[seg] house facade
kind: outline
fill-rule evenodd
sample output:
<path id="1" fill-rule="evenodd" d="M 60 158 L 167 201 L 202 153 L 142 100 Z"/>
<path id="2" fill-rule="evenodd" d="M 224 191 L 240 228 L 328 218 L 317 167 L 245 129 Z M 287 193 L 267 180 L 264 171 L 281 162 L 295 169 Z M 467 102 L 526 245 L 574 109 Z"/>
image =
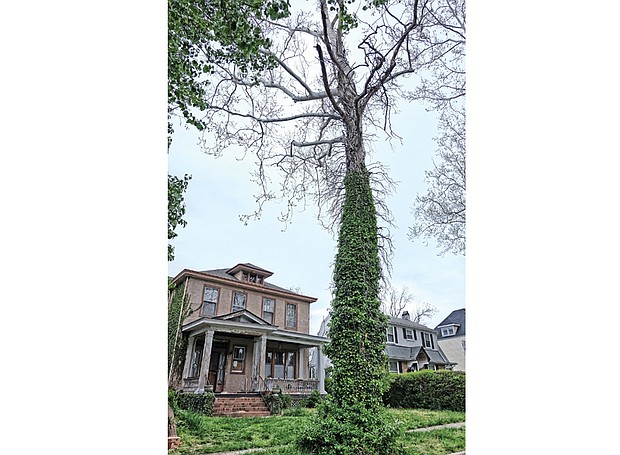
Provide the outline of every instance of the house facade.
<path id="1" fill-rule="evenodd" d="M 180 387 L 183 391 L 199 393 L 210 387 L 217 393 L 243 393 L 263 391 L 278 388 L 290 393 L 308 393 L 315 389 L 324 393 L 323 375 L 310 380 L 309 355 L 310 348 L 319 349 L 328 339 L 309 334 L 310 305 L 318 299 L 290 291 L 267 281 L 274 273 L 249 263 L 240 263 L 231 268 L 197 271 L 185 269 L 172 279 L 170 299 L 178 292 L 186 299 L 188 310 L 180 326 L 182 333 L 187 335 L 188 340 Z"/>
<path id="2" fill-rule="evenodd" d="M 465 308 L 455 310 L 438 325 L 435 330 L 437 331 L 438 343 L 450 361 L 456 364 L 453 370 L 462 371 L 466 371 L 466 358 L 465 354 L 466 348 L 466 343 Z"/>
<path id="3" fill-rule="evenodd" d="M 405 311 L 401 317 L 389 317 L 386 338 L 386 353 L 388 357 L 389 371 L 393 373 L 402 373 L 429 369 L 433 370 L 446 369 L 452 369 L 453 365 L 448 359 L 437 342 L 437 334 L 435 330 L 410 320 L 409 312 Z"/>
<path id="4" fill-rule="evenodd" d="M 389 317 L 386 333 L 386 347 L 385 351 L 388 358 L 389 371 L 393 373 L 402 373 L 427 369 L 437 370 L 442 369 L 452 369 L 453 364 L 442 350 L 437 341 L 437 332 L 430 328 L 410 320 L 409 313 L 405 311 L 401 317 Z M 317 375 L 321 373 L 317 364 L 320 358 L 322 368 L 328 368 L 332 363 L 326 356 L 313 353 L 312 367 L 317 370 Z M 329 315 L 322 322 L 319 332 L 319 336 L 325 337 L 328 333 Z"/>

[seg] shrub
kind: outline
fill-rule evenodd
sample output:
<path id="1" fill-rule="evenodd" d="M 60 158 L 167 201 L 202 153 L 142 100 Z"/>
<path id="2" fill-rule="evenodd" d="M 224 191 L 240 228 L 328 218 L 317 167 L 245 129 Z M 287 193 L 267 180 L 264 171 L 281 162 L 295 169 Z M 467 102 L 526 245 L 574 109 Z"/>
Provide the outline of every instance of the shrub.
<path id="1" fill-rule="evenodd" d="M 208 392 L 199 394 L 189 393 L 178 393 L 173 391 L 169 391 L 169 401 L 174 410 L 180 409 L 198 412 L 210 416 L 212 413 L 213 405 L 215 398 L 214 393 Z"/>
<path id="2" fill-rule="evenodd" d="M 440 370 L 436 371 L 428 370 L 424 370 L 416 372 L 390 375 L 390 386 L 383 398 L 385 404 L 395 408 L 415 408 L 435 410 L 447 410 L 465 412 L 465 391 L 466 387 L 465 373 L 460 371 Z"/>
<path id="3" fill-rule="evenodd" d="M 265 396 L 264 399 L 272 414 L 281 414 L 283 410 L 288 409 L 291 405 L 291 397 L 288 395 L 280 393 L 272 393 Z"/>
<path id="4" fill-rule="evenodd" d="M 303 426 L 297 436 L 297 444 L 303 449 L 321 455 L 394 455 L 403 453 L 402 449 L 396 442 L 396 438 L 399 432 L 398 423 L 384 408 L 366 408 L 363 403 L 357 403 L 347 408 L 334 406 L 332 399 L 328 396 L 318 407 L 318 412 L 310 418 L 307 424 Z"/>
<path id="5" fill-rule="evenodd" d="M 311 394 L 305 401 L 305 407 L 309 408 L 313 408 L 317 407 L 319 403 L 321 403 L 322 399 L 320 394 L 318 391 L 314 390 Z"/>

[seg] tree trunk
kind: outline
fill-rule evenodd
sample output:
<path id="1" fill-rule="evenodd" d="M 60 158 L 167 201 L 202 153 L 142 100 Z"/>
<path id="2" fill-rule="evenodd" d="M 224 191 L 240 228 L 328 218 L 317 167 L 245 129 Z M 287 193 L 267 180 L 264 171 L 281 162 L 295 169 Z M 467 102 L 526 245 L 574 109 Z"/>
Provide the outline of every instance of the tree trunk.
<path id="1" fill-rule="evenodd" d="M 177 437 L 177 430 L 174 412 L 169 403 L 168 405 L 168 437 Z"/>

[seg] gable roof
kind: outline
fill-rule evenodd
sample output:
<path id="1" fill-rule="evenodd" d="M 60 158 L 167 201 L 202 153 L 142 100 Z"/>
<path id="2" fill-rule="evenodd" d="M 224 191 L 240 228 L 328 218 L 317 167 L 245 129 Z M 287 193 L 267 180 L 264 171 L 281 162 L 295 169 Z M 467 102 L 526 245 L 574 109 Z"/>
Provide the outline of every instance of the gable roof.
<path id="1" fill-rule="evenodd" d="M 465 336 L 466 329 L 465 328 L 465 308 L 452 311 L 443 321 L 439 323 L 435 329 L 438 334 L 438 339 L 447 338 L 457 336 Z M 455 335 L 447 337 L 443 337 L 441 334 L 441 330 L 438 329 L 445 326 L 449 326 L 452 325 L 458 325 Z"/>
<path id="2" fill-rule="evenodd" d="M 247 309 L 243 309 L 235 312 L 222 315 L 214 317 L 213 319 L 224 320 L 253 323 L 261 325 L 264 325 L 276 327 L 253 313 Z"/>
<path id="3" fill-rule="evenodd" d="M 388 324 L 398 326 L 417 329 L 418 330 L 433 332 L 435 331 L 428 327 L 418 323 L 412 321 L 407 319 L 395 317 L 390 316 L 389 319 Z"/>

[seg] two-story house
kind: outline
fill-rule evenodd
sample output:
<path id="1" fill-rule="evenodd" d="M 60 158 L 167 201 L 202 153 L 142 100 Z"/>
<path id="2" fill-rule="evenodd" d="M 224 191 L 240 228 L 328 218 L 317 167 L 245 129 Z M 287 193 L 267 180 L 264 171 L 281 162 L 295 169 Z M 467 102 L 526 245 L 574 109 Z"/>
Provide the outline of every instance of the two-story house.
<path id="1" fill-rule="evenodd" d="M 454 365 L 448 359 L 437 342 L 437 332 L 430 328 L 410 320 L 409 312 L 405 311 L 400 318 L 396 317 L 389 317 L 386 333 L 386 354 L 388 358 L 389 371 L 395 373 L 402 373 L 427 369 L 451 369 Z M 321 373 L 314 358 L 321 359 L 321 368 L 326 368 L 332 365 L 328 357 L 313 354 L 313 369 L 317 370 L 317 375 Z M 329 315 L 322 322 L 319 332 L 319 336 L 327 336 L 329 320 Z"/>
<path id="2" fill-rule="evenodd" d="M 438 343 L 450 361 L 456 364 L 453 370 L 461 371 L 465 371 L 465 352 L 466 348 L 465 337 L 466 333 L 465 318 L 465 308 L 452 311 L 436 328 Z"/>
<path id="3" fill-rule="evenodd" d="M 401 317 L 389 317 L 386 338 L 386 353 L 388 357 L 389 372 L 402 373 L 427 369 L 437 370 L 442 369 L 451 369 L 453 365 L 448 359 L 437 342 L 437 333 L 432 329 L 421 324 L 411 321 L 409 313 L 405 310 Z"/>
<path id="4" fill-rule="evenodd" d="M 249 263 L 240 263 L 231 268 L 201 271 L 183 270 L 171 282 L 172 293 L 182 293 L 189 303 L 189 311 L 181 325 L 181 331 L 188 336 L 188 341 L 180 389 L 189 392 L 202 392 L 208 387 L 219 393 L 234 393 L 263 391 L 277 386 L 287 392 L 306 393 L 312 390 L 325 391 L 321 374 L 315 381 L 309 379 L 309 350 L 328 342 L 326 338 L 309 334 L 310 305 L 318 299 L 290 291 L 267 281 L 273 274 L 269 271 Z"/>

